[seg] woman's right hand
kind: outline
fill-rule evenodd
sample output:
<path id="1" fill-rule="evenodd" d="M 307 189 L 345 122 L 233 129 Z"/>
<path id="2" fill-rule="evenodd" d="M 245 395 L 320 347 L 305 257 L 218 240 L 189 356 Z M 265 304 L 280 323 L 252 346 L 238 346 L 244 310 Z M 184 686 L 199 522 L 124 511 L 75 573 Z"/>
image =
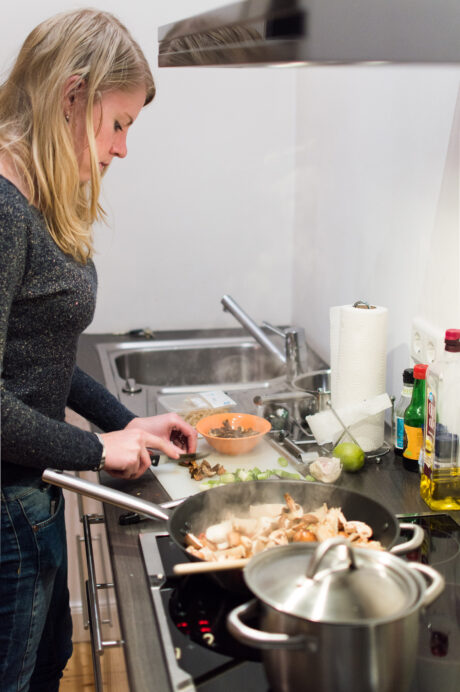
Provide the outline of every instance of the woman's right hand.
<path id="1" fill-rule="evenodd" d="M 147 448 L 152 448 L 161 451 L 171 458 L 178 459 L 182 451 L 169 441 L 140 429 L 134 427 L 100 435 L 104 443 L 106 454 L 104 469 L 111 476 L 128 479 L 134 479 L 139 477 L 151 466 L 151 458 Z"/>

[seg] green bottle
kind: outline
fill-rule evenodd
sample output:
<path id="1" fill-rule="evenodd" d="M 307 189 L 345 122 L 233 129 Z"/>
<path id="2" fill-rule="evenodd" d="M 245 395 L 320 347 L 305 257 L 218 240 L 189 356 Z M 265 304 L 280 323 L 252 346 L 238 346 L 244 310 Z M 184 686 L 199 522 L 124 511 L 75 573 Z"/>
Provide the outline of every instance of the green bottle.
<path id="1" fill-rule="evenodd" d="M 410 471 L 419 472 L 419 459 L 421 451 L 423 447 L 425 414 L 425 378 L 428 365 L 424 364 L 418 364 L 413 368 L 414 384 L 411 401 L 404 414 L 404 446 L 402 458 L 404 468 Z"/>

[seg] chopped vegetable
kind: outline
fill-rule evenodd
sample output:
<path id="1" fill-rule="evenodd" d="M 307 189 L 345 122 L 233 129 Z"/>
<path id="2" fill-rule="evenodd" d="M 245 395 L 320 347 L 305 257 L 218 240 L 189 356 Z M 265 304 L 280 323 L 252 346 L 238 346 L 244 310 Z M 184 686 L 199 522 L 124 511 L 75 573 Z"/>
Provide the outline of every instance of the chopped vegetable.
<path id="1" fill-rule="evenodd" d="M 237 469 L 236 473 L 235 474 L 240 481 L 249 481 L 254 479 L 251 471 L 247 471 L 243 469 Z"/>
<path id="2" fill-rule="evenodd" d="M 277 472 L 277 475 L 283 478 L 294 480 L 300 480 L 301 478 L 300 474 L 296 473 L 289 472 L 282 470 Z"/>
<path id="3" fill-rule="evenodd" d="M 236 481 L 237 479 L 235 474 L 229 473 L 227 473 L 220 476 L 220 481 L 223 483 L 232 483 Z"/>
<path id="4" fill-rule="evenodd" d="M 266 480 L 270 478 L 273 474 L 272 471 L 268 470 L 267 471 L 257 474 L 257 480 Z"/>
<path id="5" fill-rule="evenodd" d="M 257 430 L 253 430 L 252 428 L 243 428 L 242 426 L 232 427 L 228 419 L 225 419 L 220 427 L 211 429 L 208 431 L 208 435 L 223 438 L 239 438 L 251 436 L 258 434 Z"/>
<path id="6" fill-rule="evenodd" d="M 263 471 L 259 467 L 255 467 L 252 469 L 243 469 L 239 468 L 233 473 L 227 473 L 220 475 L 218 479 L 208 480 L 199 485 L 203 489 L 236 482 L 244 482 L 260 480 L 267 480 L 273 477 L 295 480 L 301 480 L 300 474 L 278 469 L 270 469 Z M 315 480 L 311 475 L 308 480 Z"/>
<path id="7" fill-rule="evenodd" d="M 288 466 L 288 461 L 287 459 L 283 457 L 279 457 L 278 459 L 278 463 L 281 467 L 285 467 Z"/>

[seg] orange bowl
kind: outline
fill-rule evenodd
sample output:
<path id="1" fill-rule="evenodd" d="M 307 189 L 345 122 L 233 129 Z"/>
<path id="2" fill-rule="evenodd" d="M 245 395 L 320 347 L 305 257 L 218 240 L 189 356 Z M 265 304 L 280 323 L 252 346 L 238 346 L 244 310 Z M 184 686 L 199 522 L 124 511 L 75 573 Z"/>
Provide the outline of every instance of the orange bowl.
<path id="1" fill-rule="evenodd" d="M 255 415 L 243 413 L 218 413 L 201 419 L 196 425 L 197 432 L 203 436 L 209 444 L 222 454 L 231 455 L 237 455 L 251 451 L 271 428 L 270 422 L 263 418 Z M 220 437 L 210 434 L 211 429 L 220 428 L 223 424 L 227 420 L 231 428 L 235 430 L 239 428 L 250 429 L 256 431 L 254 435 L 238 437 Z"/>

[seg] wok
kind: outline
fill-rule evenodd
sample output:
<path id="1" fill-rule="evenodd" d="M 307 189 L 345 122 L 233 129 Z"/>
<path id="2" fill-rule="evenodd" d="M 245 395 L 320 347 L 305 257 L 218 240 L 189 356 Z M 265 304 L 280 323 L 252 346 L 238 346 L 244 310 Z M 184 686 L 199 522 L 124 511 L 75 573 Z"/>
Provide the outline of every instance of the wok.
<path id="1" fill-rule="evenodd" d="M 187 498 L 174 508 L 158 505 L 116 490 L 67 474 L 47 469 L 42 476 L 44 481 L 101 501 L 137 512 L 152 519 L 168 520 L 168 531 L 173 541 L 181 549 L 188 560 L 201 561 L 186 550 L 186 534 L 196 535 L 232 514 L 243 516 L 248 512 L 249 506 L 255 504 L 284 502 L 284 494 L 288 493 L 306 510 L 313 510 L 325 503 L 330 507 L 340 507 L 348 520 L 360 520 L 371 526 L 375 540 L 380 541 L 383 547 L 396 555 L 408 552 L 421 545 L 424 535 L 422 529 L 414 524 L 401 524 L 383 505 L 360 493 L 336 486 L 302 481 L 279 480 L 253 481 L 231 484 L 208 489 Z M 246 591 L 241 569 L 211 573 L 213 577 L 222 587 L 235 591 Z M 396 546 L 401 528 L 408 529 L 414 534 L 408 542 Z"/>

